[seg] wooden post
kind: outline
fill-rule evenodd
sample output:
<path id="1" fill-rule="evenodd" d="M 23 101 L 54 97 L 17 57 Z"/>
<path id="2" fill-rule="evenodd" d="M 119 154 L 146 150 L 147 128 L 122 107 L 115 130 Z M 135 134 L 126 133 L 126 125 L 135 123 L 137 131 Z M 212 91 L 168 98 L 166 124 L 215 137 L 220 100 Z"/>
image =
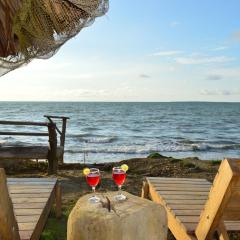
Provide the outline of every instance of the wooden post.
<path id="1" fill-rule="evenodd" d="M 60 139 L 60 146 L 63 147 L 63 151 L 62 154 L 59 159 L 61 163 L 64 163 L 64 150 L 65 142 L 66 130 L 67 120 L 68 118 L 63 117 L 62 120 L 62 131 Z"/>
<path id="2" fill-rule="evenodd" d="M 48 124 L 49 140 L 49 145 L 48 162 L 49 165 L 48 170 L 48 174 L 56 174 L 57 172 L 58 166 L 57 149 L 57 140 L 56 125 L 54 123 L 50 123 Z"/>
<path id="3" fill-rule="evenodd" d="M 56 210 L 56 217 L 59 218 L 61 217 L 62 213 L 62 197 L 61 184 L 58 182 L 57 182 L 55 190 L 55 194 Z"/>
<path id="4" fill-rule="evenodd" d="M 8 190 L 5 173 L 3 169 L 0 169 L 0 187 L 1 191 L 0 200 L 0 239 L 3 240 L 20 240 L 19 232 L 13 209 L 12 201 L 11 201 Z"/>

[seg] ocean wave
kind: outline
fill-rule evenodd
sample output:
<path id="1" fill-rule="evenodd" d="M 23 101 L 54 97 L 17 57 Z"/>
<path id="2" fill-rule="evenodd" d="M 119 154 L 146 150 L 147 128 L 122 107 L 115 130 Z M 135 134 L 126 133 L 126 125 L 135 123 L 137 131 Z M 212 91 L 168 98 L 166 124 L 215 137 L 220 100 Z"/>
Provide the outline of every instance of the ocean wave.
<path id="1" fill-rule="evenodd" d="M 191 145 L 194 152 L 195 151 L 202 151 L 219 150 L 235 150 L 240 149 L 240 144 L 206 144 L 202 143 L 204 144 L 193 144 Z"/>
<path id="2" fill-rule="evenodd" d="M 88 133 L 81 133 L 77 134 L 67 134 L 67 137 L 70 138 L 78 138 L 91 136 L 94 134 Z"/>
<path id="3" fill-rule="evenodd" d="M 85 139 L 87 143 L 111 143 L 117 140 L 117 137 L 115 136 L 111 136 L 109 137 L 99 137 L 87 139 Z"/>
<path id="4" fill-rule="evenodd" d="M 83 130 L 88 131 L 99 130 L 99 128 L 97 127 L 84 127 Z"/>
<path id="5" fill-rule="evenodd" d="M 148 154 L 152 152 L 197 152 L 195 151 L 204 152 L 213 151 L 220 152 L 226 150 L 236 150 L 240 149 L 240 144 L 222 145 L 221 144 L 217 145 L 214 145 L 202 143 L 200 144 L 189 144 L 185 145 L 173 144 L 166 144 L 144 145 L 136 145 L 138 144 L 127 146 L 112 146 L 112 145 L 109 147 L 101 145 L 100 144 L 98 148 L 96 145 L 92 147 L 89 146 L 78 149 L 74 148 L 76 149 L 66 150 L 67 153 L 77 154 L 75 153 L 95 153 L 116 154 Z"/>
<path id="6" fill-rule="evenodd" d="M 0 140 L 0 147 L 1 147 L 7 144 L 7 141 L 5 140 Z"/>

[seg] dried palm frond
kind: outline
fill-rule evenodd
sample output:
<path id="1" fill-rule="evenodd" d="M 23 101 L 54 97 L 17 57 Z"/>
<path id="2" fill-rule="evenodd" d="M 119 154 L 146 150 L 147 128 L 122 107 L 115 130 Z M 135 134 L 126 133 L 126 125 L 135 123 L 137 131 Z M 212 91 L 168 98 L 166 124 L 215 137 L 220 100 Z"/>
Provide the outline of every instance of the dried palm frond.
<path id="1" fill-rule="evenodd" d="M 30 61 L 35 58 L 48 58 L 54 55 L 59 48 L 67 41 L 79 33 L 81 29 L 92 24 L 96 17 L 101 16 L 107 12 L 108 8 L 108 0 L 0 0 L 0 76 Z"/>

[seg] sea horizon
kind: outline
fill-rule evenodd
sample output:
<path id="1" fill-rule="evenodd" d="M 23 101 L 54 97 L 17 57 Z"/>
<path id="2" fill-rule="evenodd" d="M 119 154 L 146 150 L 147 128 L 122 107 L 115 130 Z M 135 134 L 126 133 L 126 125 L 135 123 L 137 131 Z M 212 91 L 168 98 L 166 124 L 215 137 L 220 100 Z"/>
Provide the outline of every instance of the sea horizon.
<path id="1" fill-rule="evenodd" d="M 65 162 L 81 163 L 85 160 L 90 163 L 119 161 L 125 159 L 140 157 L 145 157 L 153 152 L 158 152 L 164 155 L 178 158 L 187 157 L 198 157 L 204 160 L 219 160 L 225 157 L 237 157 L 240 153 L 240 124 L 238 120 L 240 116 L 240 103 L 208 102 L 30 102 L 0 102 L 0 120 L 41 121 L 46 120 L 43 116 L 44 114 L 70 117 L 67 127 L 65 154 Z M 47 140 L 41 137 L 24 137 L 0 136 L 0 146 L 19 145 L 47 145 Z M 12 127 L 0 126 L 0 131 L 13 131 L 17 129 Z M 27 127 L 17 128 L 23 131 L 34 131 Z"/>

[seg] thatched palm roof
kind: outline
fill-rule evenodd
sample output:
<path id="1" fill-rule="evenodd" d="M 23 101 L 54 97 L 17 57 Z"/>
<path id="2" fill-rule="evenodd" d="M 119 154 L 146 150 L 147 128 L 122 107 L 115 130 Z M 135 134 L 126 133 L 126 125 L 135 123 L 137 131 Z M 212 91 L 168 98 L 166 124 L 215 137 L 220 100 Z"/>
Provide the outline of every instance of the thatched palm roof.
<path id="1" fill-rule="evenodd" d="M 0 75 L 16 68 L 23 64 L 28 62 L 34 58 L 48 58 L 52 56 L 65 42 L 74 36 L 83 28 L 90 25 L 94 20 L 97 17 L 105 14 L 108 9 L 108 0 L 0 0 Z"/>

